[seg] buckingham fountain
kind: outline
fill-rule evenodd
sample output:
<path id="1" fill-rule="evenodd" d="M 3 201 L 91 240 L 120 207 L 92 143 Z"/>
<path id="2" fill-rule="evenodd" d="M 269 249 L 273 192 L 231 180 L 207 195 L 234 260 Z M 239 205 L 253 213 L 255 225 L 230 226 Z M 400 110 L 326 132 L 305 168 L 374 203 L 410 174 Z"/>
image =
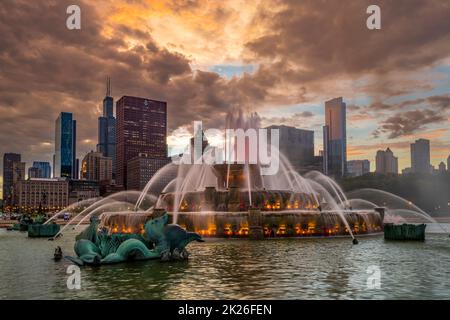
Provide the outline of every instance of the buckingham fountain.
<path id="1" fill-rule="evenodd" d="M 186 169 L 186 175 L 170 184 L 163 190 L 156 203 L 157 207 L 164 208 L 180 226 L 188 230 L 196 232 L 204 237 L 247 238 L 259 239 L 277 237 L 302 237 L 350 235 L 382 232 L 384 210 L 380 208 L 357 210 L 352 209 L 343 192 L 333 180 L 318 173 L 310 173 L 317 176 L 318 180 L 322 179 L 326 186 L 312 179 L 304 177 L 286 167 L 287 163 L 283 160 L 282 173 L 276 176 L 262 176 L 258 165 L 242 164 L 199 165 Z M 328 189 L 333 190 L 337 195 L 331 194 Z"/>
<path id="2" fill-rule="evenodd" d="M 284 156 L 275 149 L 279 164 L 277 174 L 263 175 L 264 165 L 245 161 L 216 163 L 210 159 L 217 149 L 201 150 L 201 161 L 186 161 L 194 156 L 188 152 L 159 170 L 147 184 L 143 191 L 123 191 L 91 203 L 69 221 L 56 236 L 60 236 L 68 227 L 76 228 L 89 221 L 91 225 L 78 235 L 75 250 L 77 257 L 69 259 L 78 264 L 93 264 L 121 262 L 132 259 L 186 259 L 188 254 L 185 248 L 191 241 L 203 241 L 202 237 L 259 239 L 297 237 L 325 237 L 346 236 L 351 237 L 354 244 L 358 244 L 357 235 L 382 233 L 384 223 L 402 221 L 402 214 L 417 216 L 429 222 L 436 222 L 420 209 L 407 203 L 404 199 L 380 190 L 363 189 L 350 199 L 333 179 L 315 170 L 301 176 Z M 228 127 L 247 129 L 256 126 L 251 117 L 247 122 L 229 115 L 227 121 Z"/>

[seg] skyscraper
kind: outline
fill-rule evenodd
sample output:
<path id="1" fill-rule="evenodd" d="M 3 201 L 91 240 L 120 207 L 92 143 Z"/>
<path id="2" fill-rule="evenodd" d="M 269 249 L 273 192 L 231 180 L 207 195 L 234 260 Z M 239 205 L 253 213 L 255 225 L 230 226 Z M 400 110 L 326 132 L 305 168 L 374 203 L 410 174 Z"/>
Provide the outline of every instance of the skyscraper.
<path id="1" fill-rule="evenodd" d="M 3 159 L 3 204 L 5 208 L 12 204 L 13 181 L 14 169 L 14 163 L 21 162 L 21 155 L 14 153 L 5 153 Z"/>
<path id="2" fill-rule="evenodd" d="M 82 161 L 81 172 L 81 179 L 85 180 L 98 181 L 107 181 L 111 182 L 112 178 L 112 159 L 108 157 L 103 156 L 103 153 L 91 151 L 86 155 Z"/>
<path id="3" fill-rule="evenodd" d="M 324 155 L 323 162 L 324 170 L 324 174 L 336 177 L 343 177 L 346 173 L 347 156 L 346 145 L 346 105 L 343 101 L 342 96 L 325 102 L 325 126 L 323 127 Z"/>
<path id="4" fill-rule="evenodd" d="M 13 165 L 13 184 L 21 180 L 25 180 L 25 169 L 26 163 L 24 162 L 14 162 Z"/>
<path id="5" fill-rule="evenodd" d="M 111 94 L 111 82 L 109 76 L 107 79 L 107 86 L 106 95 L 103 101 L 103 115 L 98 118 L 98 138 L 97 151 L 101 153 L 103 156 L 108 157 L 112 159 L 112 167 L 113 177 L 115 174 L 116 150 L 116 119 L 114 116 L 114 100 Z"/>
<path id="6" fill-rule="evenodd" d="M 78 175 L 76 161 L 76 122 L 73 118 L 73 113 L 61 112 L 55 123 L 55 143 L 54 166 L 54 177 L 59 177 L 76 178 Z"/>
<path id="7" fill-rule="evenodd" d="M 377 151 L 376 158 L 376 173 L 381 174 L 398 174 L 398 158 L 394 156 L 393 152 L 388 148 L 387 147 L 386 151 L 380 150 Z"/>
<path id="8" fill-rule="evenodd" d="M 41 171 L 37 168 L 33 167 L 29 167 L 28 170 L 28 178 L 40 178 L 41 175 Z"/>
<path id="9" fill-rule="evenodd" d="M 128 161 L 127 169 L 127 188 L 130 190 L 143 190 L 148 182 L 161 168 L 170 163 L 171 159 L 167 157 L 165 158 L 152 158 L 144 156 L 138 156 Z M 167 173 L 163 176 L 159 176 L 161 181 L 157 181 L 155 185 L 151 187 L 153 191 L 158 193 L 162 192 L 164 187 L 174 178 Z"/>
<path id="10" fill-rule="evenodd" d="M 430 141 L 425 139 L 419 139 L 411 144 L 411 168 L 414 173 L 431 173 L 430 154 Z"/>
<path id="11" fill-rule="evenodd" d="M 51 177 L 51 167 L 49 162 L 35 161 L 34 160 L 32 167 L 29 168 L 29 178 L 42 178 L 47 179 Z"/>
<path id="12" fill-rule="evenodd" d="M 13 162 L 13 174 L 12 189 L 11 202 L 13 206 L 17 206 L 18 192 L 17 188 L 18 182 L 25 180 L 25 171 L 26 163 L 24 162 Z"/>
<path id="13" fill-rule="evenodd" d="M 117 103 L 117 125 L 116 180 L 117 184 L 127 187 L 127 169 L 128 161 L 137 156 L 144 156 L 165 159 L 167 156 L 167 145 L 166 141 L 167 133 L 167 103 L 165 102 L 142 98 L 127 96 L 123 96 Z"/>
<path id="14" fill-rule="evenodd" d="M 286 157 L 297 172 L 302 172 L 314 162 L 314 131 L 306 130 L 283 125 L 272 125 L 274 126 L 267 127 L 269 136 L 270 138 L 270 129 L 279 129 L 279 151 Z"/>
<path id="15" fill-rule="evenodd" d="M 347 172 L 348 176 L 352 177 L 356 177 L 364 175 L 370 172 L 370 161 L 366 159 L 364 160 L 352 160 L 347 162 Z"/>

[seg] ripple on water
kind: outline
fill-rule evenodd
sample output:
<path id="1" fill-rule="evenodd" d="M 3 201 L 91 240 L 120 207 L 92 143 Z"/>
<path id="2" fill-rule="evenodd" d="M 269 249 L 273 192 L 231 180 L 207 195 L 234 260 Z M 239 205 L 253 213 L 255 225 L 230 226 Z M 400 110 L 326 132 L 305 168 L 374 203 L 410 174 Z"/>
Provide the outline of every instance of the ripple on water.
<path id="1" fill-rule="evenodd" d="M 149 261 L 98 267 L 82 267 L 82 290 L 68 290 L 66 286 L 68 261 L 63 261 L 56 263 L 51 259 L 54 247 L 60 244 L 65 254 L 73 254 L 73 231 L 54 242 L 43 239 L 30 239 L 23 233 L 0 230 L 0 268 L 2 276 L 0 283 L 0 298 L 27 299 L 325 299 L 449 299 L 450 293 L 450 239 L 441 234 L 430 234 L 424 243 L 404 242 L 385 242 L 381 236 L 361 237 L 359 245 L 353 246 L 349 238 L 307 239 L 276 239 L 264 241 L 232 240 L 208 240 L 204 243 L 194 243 L 189 246 L 191 257 L 188 262 L 162 263 L 158 261 Z M 381 289 L 367 289 L 367 268 L 373 264 L 381 268 Z"/>

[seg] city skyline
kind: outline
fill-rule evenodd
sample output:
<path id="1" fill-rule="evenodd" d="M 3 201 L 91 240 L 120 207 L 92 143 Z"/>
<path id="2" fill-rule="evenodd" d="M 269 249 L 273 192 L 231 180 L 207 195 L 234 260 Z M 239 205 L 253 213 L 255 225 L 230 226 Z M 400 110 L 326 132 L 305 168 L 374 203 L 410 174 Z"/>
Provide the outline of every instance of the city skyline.
<path id="1" fill-rule="evenodd" d="M 17 1 L 4 3 L 10 12 L 24 12 L 20 15 L 0 13 L 0 30 L 5 37 L 2 49 L 5 53 L 0 62 L 4 74 L 0 75 L 0 109 L 3 115 L 0 153 L 18 152 L 29 167 L 36 160 L 51 162 L 54 148 L 53 123 L 60 111 L 71 112 L 78 121 L 77 158 L 81 158 L 97 144 L 97 118 L 103 114 L 101 100 L 104 95 L 104 79 L 108 74 L 113 78 L 115 100 L 124 95 L 142 96 L 168 103 L 169 147 L 173 153 L 189 143 L 192 120 L 203 120 L 208 127 L 218 127 L 229 107 L 242 106 L 245 110 L 259 112 L 263 126 L 286 125 L 314 131 L 316 155 L 322 147 L 322 126 L 324 122 L 324 102 L 334 97 L 343 96 L 347 105 L 347 160 L 367 159 L 374 163 L 376 151 L 389 147 L 399 159 L 399 171 L 410 166 L 410 144 L 421 138 L 430 140 L 431 164 L 436 167 L 450 155 L 449 109 L 450 103 L 450 45 L 448 39 L 450 23 L 439 1 L 427 2 L 427 14 L 422 14 L 424 4 L 409 5 L 415 28 L 393 19 L 403 5 L 401 1 L 383 4 L 383 27 L 402 32 L 392 32 L 382 38 L 364 28 L 366 3 L 348 5 L 341 9 L 333 6 L 317 10 L 315 2 L 287 3 L 285 8 L 270 8 L 257 1 L 182 5 L 175 1 L 130 2 L 115 1 L 111 4 L 101 3 L 94 5 L 80 1 L 84 17 L 82 29 L 78 33 L 56 27 L 64 24 L 65 16 L 51 13 L 63 12 L 68 3 L 36 4 Z M 311 29 L 330 38 L 325 48 L 314 40 Z M 29 32 L 30 42 L 19 41 L 20 23 Z M 344 16 L 347 22 L 342 28 L 331 28 L 330 20 L 341 21 Z M 279 40 L 273 48 L 266 47 L 275 37 Z M 318 12 L 316 18 L 304 17 L 310 11 Z M 281 24 L 280 19 L 287 16 L 287 24 Z M 339 38 L 342 44 L 333 43 L 332 38 Z M 351 49 L 352 59 L 345 59 Z M 7 32 L 14 27 L 18 32 Z M 16 60 L 7 58 L 15 54 Z"/>

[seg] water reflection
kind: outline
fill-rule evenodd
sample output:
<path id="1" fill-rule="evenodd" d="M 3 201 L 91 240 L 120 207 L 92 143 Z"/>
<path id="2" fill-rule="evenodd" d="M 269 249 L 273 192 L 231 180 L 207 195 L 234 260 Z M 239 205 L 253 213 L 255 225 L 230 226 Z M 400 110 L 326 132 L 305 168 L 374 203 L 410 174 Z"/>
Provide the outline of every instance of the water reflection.
<path id="1" fill-rule="evenodd" d="M 450 239 L 442 234 L 429 234 L 426 243 L 385 242 L 381 236 L 362 237 L 359 245 L 353 246 L 348 238 L 269 240 L 265 241 L 229 240 L 209 240 L 205 243 L 190 245 L 191 258 L 188 262 L 164 263 L 157 261 L 139 262 L 109 266 L 82 268 L 82 289 L 70 291 L 66 288 L 68 262 L 64 261 L 56 263 L 51 259 L 55 243 L 40 239 L 28 239 L 24 233 L 0 231 L 0 298 L 51 299 L 320 299 L 411 299 L 450 298 Z M 382 273 L 382 289 L 366 289 L 367 267 L 378 264 Z M 69 232 L 58 243 L 66 254 L 72 254 L 73 238 Z"/>

